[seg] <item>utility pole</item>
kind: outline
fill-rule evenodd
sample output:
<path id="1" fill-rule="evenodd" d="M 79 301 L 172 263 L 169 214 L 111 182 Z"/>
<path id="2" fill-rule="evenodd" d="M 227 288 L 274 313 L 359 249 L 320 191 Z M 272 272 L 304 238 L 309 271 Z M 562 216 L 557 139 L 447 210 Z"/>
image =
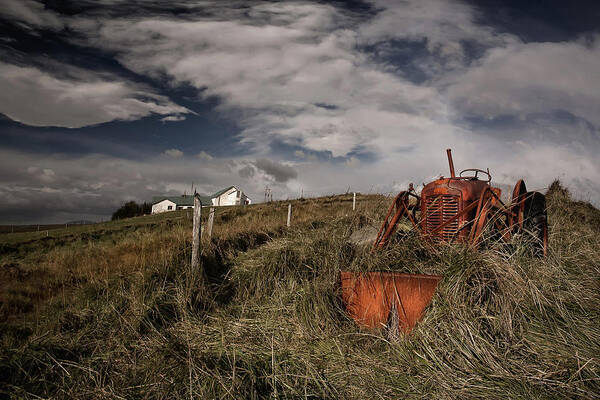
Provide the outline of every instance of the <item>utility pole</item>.
<path id="1" fill-rule="evenodd" d="M 265 203 L 268 202 L 272 201 L 272 197 L 271 188 L 270 189 L 267 185 L 265 188 L 264 201 Z"/>

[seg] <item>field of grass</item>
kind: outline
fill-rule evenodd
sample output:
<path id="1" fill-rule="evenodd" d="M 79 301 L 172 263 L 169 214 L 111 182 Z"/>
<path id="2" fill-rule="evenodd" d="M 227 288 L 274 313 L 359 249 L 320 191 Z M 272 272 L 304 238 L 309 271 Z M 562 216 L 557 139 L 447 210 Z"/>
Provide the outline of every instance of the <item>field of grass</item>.
<path id="1" fill-rule="evenodd" d="M 44 238 L 36 233 L 0 235 L 0 396 L 16 398 L 231 398 L 424 398 L 549 399 L 600 398 L 600 212 L 588 204 L 572 201 L 567 192 L 555 184 L 548 196 L 550 255 L 544 259 L 534 258 L 517 239 L 511 246 L 489 246 L 480 251 L 457 245 L 432 248 L 411 236 L 375 254 L 348 241 L 351 235 L 365 226 L 379 223 L 391 199 L 380 196 L 358 196 L 358 209 L 352 212 L 351 195 L 293 201 L 293 225 L 286 229 L 287 202 L 218 209 L 212 239 L 202 241 L 202 270 L 190 270 L 191 217 L 184 211 L 56 231 L 56 237 Z M 359 329 L 344 311 L 339 292 L 339 270 L 388 270 L 415 273 L 436 273 L 444 276 L 423 320 L 409 337 L 393 341 L 384 330 L 371 331 Z"/>
<path id="2" fill-rule="evenodd" d="M 68 224 L 45 224 L 40 225 L 0 225 L 0 234 L 15 233 L 19 233 L 39 231 L 46 231 L 58 229 L 68 227 Z"/>

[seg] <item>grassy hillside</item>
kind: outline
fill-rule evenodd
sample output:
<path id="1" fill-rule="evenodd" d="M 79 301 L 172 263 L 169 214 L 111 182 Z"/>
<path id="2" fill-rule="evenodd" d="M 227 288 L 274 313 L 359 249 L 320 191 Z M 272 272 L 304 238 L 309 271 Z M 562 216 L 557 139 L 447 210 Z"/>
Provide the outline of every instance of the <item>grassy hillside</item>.
<path id="1" fill-rule="evenodd" d="M 218 209 L 212 241 L 203 241 L 203 271 L 190 270 L 191 220 L 184 211 L 64 231 L 54 238 L 0 235 L 0 393 L 9 398 L 256 398 L 520 398 L 600 398 L 600 212 L 589 205 L 571 201 L 567 192 L 555 184 L 549 196 L 550 254 L 546 259 L 533 258 L 521 243 L 478 251 L 459 246 L 427 247 L 412 236 L 373 256 L 366 248 L 348 243 L 351 235 L 368 224 L 379 223 L 390 199 L 374 196 L 359 196 L 357 212 L 352 212 L 350 195 L 294 201 L 293 227 L 285 228 L 287 202 Z M 409 337 L 399 341 L 389 339 L 385 331 L 362 331 L 345 315 L 339 296 L 339 270 L 391 270 L 445 275 L 424 319 Z"/>

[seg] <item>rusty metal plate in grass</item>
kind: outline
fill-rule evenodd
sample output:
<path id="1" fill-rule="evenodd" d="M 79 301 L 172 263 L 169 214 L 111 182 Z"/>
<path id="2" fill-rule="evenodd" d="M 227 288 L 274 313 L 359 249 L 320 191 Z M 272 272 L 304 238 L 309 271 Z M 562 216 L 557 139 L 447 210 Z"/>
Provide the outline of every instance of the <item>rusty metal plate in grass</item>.
<path id="1" fill-rule="evenodd" d="M 397 313 L 398 330 L 408 335 L 422 316 L 424 310 L 431 301 L 439 282 L 442 277 L 438 275 L 425 275 L 407 274 L 392 272 L 366 272 L 366 273 L 342 271 L 341 275 L 342 299 L 350 316 L 360 325 L 369 328 L 387 327 L 390 320 L 392 311 Z"/>

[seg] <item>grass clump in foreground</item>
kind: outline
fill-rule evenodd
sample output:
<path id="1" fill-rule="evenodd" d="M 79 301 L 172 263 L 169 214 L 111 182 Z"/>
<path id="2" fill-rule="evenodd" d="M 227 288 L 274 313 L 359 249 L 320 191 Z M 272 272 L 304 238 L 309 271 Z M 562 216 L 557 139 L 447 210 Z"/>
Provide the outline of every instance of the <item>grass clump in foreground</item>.
<path id="1" fill-rule="evenodd" d="M 109 241 L 68 246 L 18 260 L 25 270 L 61 271 L 63 265 L 81 280 L 64 284 L 65 290 L 52 292 L 30 312 L 13 315 L 2 327 L 0 387 L 4 394 L 17 397 L 96 398 L 472 398 L 594 398 L 599 396 L 600 311 L 600 212 L 587 204 L 571 201 L 567 192 L 555 184 L 548 196 L 551 254 L 545 259 L 532 258 L 519 242 L 507 247 L 477 251 L 459 246 L 426 247 L 413 236 L 376 254 L 348 243 L 349 236 L 364 224 L 380 220 L 389 200 L 367 197 L 354 215 L 348 203 L 335 198 L 294 202 L 296 224 L 285 230 L 285 204 L 275 204 L 249 210 L 237 209 L 216 226 L 212 243 L 204 246 L 205 273 L 189 270 L 189 224 L 171 225 L 168 229 L 142 230 L 115 243 Z M 358 271 L 384 270 L 445 275 L 426 314 L 411 336 L 399 341 L 389 341 L 385 331 L 362 331 L 345 315 L 339 294 L 339 271 L 345 269 Z M 57 282 L 69 275 L 54 271 Z"/>

